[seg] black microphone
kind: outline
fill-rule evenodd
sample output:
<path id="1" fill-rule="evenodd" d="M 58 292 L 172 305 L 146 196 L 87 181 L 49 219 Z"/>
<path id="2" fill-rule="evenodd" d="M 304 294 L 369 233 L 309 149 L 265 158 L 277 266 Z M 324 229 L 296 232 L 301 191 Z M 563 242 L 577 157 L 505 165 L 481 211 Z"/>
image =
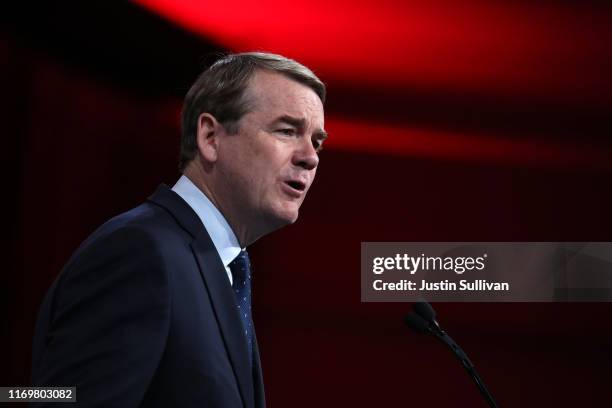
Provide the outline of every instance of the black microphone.
<path id="1" fill-rule="evenodd" d="M 433 308 L 430 304 L 423 300 L 420 300 L 414 304 L 414 310 L 424 319 L 428 322 L 432 322 L 435 321 L 436 314 Z"/>
<path id="2" fill-rule="evenodd" d="M 491 408 L 498 408 L 498 406 L 471 362 L 467 355 L 459 346 L 440 326 L 436 319 L 436 315 L 435 311 L 430 304 L 423 300 L 421 300 L 414 304 L 414 311 L 408 314 L 405 318 L 405 324 L 414 330 L 419 333 L 431 334 L 441 341 L 450 348 L 453 353 L 460 361 Z"/>

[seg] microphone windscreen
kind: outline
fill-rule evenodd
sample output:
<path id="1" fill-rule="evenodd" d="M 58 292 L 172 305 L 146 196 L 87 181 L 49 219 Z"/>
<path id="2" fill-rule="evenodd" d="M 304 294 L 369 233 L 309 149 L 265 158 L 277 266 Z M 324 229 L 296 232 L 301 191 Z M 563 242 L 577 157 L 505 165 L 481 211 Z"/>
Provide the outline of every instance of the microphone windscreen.
<path id="1" fill-rule="evenodd" d="M 421 316 L 413 312 L 411 312 L 405 317 L 404 321 L 407 326 L 420 333 L 424 333 L 428 332 L 428 322 L 424 320 Z"/>
<path id="2" fill-rule="evenodd" d="M 431 305 L 427 302 L 423 300 L 417 302 L 414 306 L 414 310 L 424 319 L 428 322 L 432 322 L 436 319 L 436 314 L 434 310 Z"/>

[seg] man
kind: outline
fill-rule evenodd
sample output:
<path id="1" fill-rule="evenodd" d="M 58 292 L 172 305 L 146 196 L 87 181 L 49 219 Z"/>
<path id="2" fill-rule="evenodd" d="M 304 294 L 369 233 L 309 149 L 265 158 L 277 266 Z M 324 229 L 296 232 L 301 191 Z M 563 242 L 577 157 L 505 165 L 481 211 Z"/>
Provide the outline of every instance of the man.
<path id="1" fill-rule="evenodd" d="M 158 407 L 265 407 L 260 360 L 250 309 L 250 277 L 248 257 L 244 248 L 261 237 L 297 219 L 299 209 L 314 178 L 319 160 L 318 153 L 325 138 L 323 110 L 325 86 L 309 69 L 292 60 L 277 55 L 261 53 L 234 54 L 217 61 L 199 77 L 186 96 L 182 116 L 180 178 L 172 190 L 162 185 L 144 204 L 107 222 L 89 237 L 73 255 L 44 300 L 37 323 L 33 347 L 33 384 L 39 386 L 77 386 L 77 406 Z"/>

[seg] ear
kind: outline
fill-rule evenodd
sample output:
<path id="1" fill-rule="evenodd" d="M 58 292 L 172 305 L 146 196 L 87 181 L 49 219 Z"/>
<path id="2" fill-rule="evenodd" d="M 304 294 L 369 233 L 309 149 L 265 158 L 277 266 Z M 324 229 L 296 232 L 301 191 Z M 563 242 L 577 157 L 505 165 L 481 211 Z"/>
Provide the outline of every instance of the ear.
<path id="1" fill-rule="evenodd" d="M 198 117 L 197 126 L 197 144 L 199 153 L 205 161 L 212 163 L 216 161 L 218 156 L 218 144 L 220 133 L 224 131 L 222 125 L 217 121 L 215 117 L 208 113 L 203 113 Z"/>

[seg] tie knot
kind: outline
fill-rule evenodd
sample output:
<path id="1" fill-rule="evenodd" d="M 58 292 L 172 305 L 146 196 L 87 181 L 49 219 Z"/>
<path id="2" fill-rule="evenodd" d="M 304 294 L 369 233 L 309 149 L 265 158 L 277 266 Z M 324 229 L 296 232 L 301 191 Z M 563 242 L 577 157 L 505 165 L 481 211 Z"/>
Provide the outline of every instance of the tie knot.
<path id="1" fill-rule="evenodd" d="M 235 279 L 250 279 L 250 262 L 247 251 L 243 250 L 239 254 L 229 265 L 231 271 Z"/>

